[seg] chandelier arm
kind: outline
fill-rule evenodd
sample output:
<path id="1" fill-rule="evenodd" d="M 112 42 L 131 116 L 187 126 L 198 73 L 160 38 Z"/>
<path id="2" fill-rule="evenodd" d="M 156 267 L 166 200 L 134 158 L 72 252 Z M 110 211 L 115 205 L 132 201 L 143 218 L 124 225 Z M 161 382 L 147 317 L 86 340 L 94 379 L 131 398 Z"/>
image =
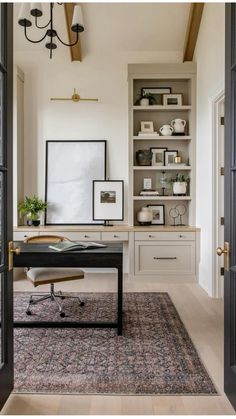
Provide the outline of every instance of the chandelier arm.
<path id="1" fill-rule="evenodd" d="M 39 43 L 41 42 L 46 38 L 47 34 L 46 32 L 45 35 L 39 40 L 38 41 L 32 40 L 27 36 L 26 25 L 24 28 L 24 33 L 27 40 L 32 43 Z"/>
<path id="2" fill-rule="evenodd" d="M 38 22 L 38 19 L 36 15 L 35 17 L 35 26 L 39 29 L 43 29 L 47 27 L 51 22 L 51 18 L 50 18 L 48 23 L 47 24 L 43 26 L 39 26 L 37 22 Z"/>
<path id="3" fill-rule="evenodd" d="M 72 47 L 76 45 L 79 39 L 79 35 L 77 31 L 76 33 L 77 34 L 76 37 L 76 41 L 74 43 L 68 44 L 62 41 L 62 40 L 59 36 L 57 32 L 56 35 L 59 41 L 64 45 L 70 47 Z"/>

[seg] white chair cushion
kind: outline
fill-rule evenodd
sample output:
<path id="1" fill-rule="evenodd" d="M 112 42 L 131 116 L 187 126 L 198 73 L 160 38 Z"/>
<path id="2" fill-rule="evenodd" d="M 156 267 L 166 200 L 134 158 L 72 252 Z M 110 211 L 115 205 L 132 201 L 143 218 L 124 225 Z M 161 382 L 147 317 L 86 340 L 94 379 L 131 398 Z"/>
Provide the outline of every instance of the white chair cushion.
<path id="1" fill-rule="evenodd" d="M 33 283 L 37 283 L 39 284 L 41 282 L 50 281 L 52 284 L 55 279 L 55 282 L 59 282 L 64 280 L 75 279 L 77 278 L 80 279 L 84 277 L 84 274 L 82 270 L 78 268 L 32 268 L 27 271 L 27 276 Z"/>

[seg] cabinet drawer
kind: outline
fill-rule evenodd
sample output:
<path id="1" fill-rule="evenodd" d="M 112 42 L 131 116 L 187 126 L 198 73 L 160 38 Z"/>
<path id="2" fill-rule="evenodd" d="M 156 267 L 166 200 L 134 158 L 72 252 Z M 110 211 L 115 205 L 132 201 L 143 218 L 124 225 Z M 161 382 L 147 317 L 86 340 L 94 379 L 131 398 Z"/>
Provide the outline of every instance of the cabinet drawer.
<path id="1" fill-rule="evenodd" d="M 101 240 L 101 233 L 99 232 L 69 232 L 65 231 L 61 232 L 51 231 L 53 232 L 40 232 L 40 235 L 56 235 L 65 237 L 73 241 L 96 241 Z"/>
<path id="2" fill-rule="evenodd" d="M 190 241 L 195 240 L 195 232 L 151 232 L 146 231 L 148 232 L 135 232 L 135 240 L 139 240 L 158 241 L 156 240 L 165 241 L 169 240 L 172 241 L 183 241 L 185 240 Z"/>
<path id="3" fill-rule="evenodd" d="M 128 232 L 102 232 L 102 240 L 105 241 L 128 241 Z"/>
<path id="4" fill-rule="evenodd" d="M 162 242 L 135 242 L 135 273 L 140 275 L 143 274 L 149 274 L 174 275 L 178 274 L 187 275 L 191 275 L 195 274 L 195 242 L 178 242 L 172 243 L 164 241 Z"/>
<path id="5" fill-rule="evenodd" d="M 21 231 L 23 232 L 13 232 L 13 240 L 18 241 L 23 241 L 28 237 L 38 236 L 39 234 L 39 232 L 35 231 L 36 232 L 31 231 L 33 232 L 23 231 L 25 232 Z"/>

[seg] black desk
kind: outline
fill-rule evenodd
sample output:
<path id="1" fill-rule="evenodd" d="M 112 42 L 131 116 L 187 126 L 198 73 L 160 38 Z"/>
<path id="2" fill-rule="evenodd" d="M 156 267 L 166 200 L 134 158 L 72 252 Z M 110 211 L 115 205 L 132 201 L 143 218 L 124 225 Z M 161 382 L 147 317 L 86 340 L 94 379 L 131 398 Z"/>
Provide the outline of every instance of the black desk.
<path id="1" fill-rule="evenodd" d="M 107 243 L 107 248 L 91 249 L 80 251 L 76 251 L 58 252 L 48 248 L 49 244 L 28 244 L 21 242 L 14 242 L 14 247 L 20 248 L 20 255 L 13 254 L 13 263 L 14 267 L 60 267 L 103 268 L 116 268 L 118 272 L 117 305 L 117 322 L 84 322 L 62 321 L 55 322 L 35 321 L 14 321 L 14 327 L 55 327 L 63 328 L 74 327 L 117 328 L 118 332 L 118 335 L 122 335 L 122 314 L 123 292 L 123 247 L 121 243 Z"/>

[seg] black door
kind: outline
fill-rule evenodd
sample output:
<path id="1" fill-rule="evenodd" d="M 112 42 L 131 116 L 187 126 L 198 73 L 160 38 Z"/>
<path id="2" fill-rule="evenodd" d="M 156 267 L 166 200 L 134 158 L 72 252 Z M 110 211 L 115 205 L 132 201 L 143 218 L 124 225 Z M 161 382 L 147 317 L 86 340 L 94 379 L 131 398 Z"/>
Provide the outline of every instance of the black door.
<path id="1" fill-rule="evenodd" d="M 224 316 L 225 328 L 224 332 L 225 336 L 224 341 L 224 388 L 227 396 L 236 410 L 236 6 L 233 2 L 226 5 L 226 47 L 225 98 L 225 235 L 224 254 L 225 262 L 224 291 Z"/>
<path id="2" fill-rule="evenodd" d="M 9 271 L 8 262 L 8 244 L 12 237 L 12 87 L 13 83 L 12 74 L 12 58 L 13 54 L 12 33 L 13 21 L 12 23 L 13 8 L 12 4 L 0 3 L 0 253 L 1 257 L 0 264 L 0 316 L 1 320 L 0 325 L 0 410 L 7 399 L 13 387 L 13 302 L 13 286 L 12 271 Z"/>

